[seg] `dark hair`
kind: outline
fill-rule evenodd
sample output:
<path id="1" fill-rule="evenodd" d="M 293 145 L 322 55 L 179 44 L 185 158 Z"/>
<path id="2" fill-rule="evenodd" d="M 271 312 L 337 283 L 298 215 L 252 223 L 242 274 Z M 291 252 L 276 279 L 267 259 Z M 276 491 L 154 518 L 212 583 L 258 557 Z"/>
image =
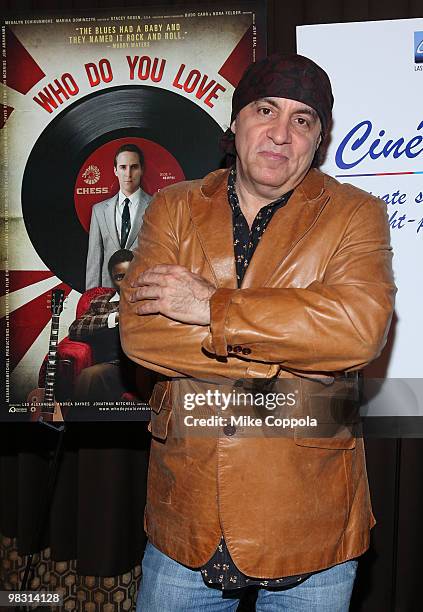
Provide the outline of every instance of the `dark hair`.
<path id="1" fill-rule="evenodd" d="M 118 148 L 115 154 L 114 159 L 114 167 L 117 168 L 117 158 L 120 153 L 127 152 L 132 152 L 137 154 L 139 158 L 139 162 L 142 169 L 144 166 L 144 155 L 141 149 L 136 145 L 132 143 L 125 143 Z"/>
<path id="2" fill-rule="evenodd" d="M 111 277 L 112 273 L 112 270 L 114 266 L 120 263 L 132 261 L 134 255 L 132 251 L 128 249 L 120 249 L 112 254 L 108 262 L 108 270 Z"/>

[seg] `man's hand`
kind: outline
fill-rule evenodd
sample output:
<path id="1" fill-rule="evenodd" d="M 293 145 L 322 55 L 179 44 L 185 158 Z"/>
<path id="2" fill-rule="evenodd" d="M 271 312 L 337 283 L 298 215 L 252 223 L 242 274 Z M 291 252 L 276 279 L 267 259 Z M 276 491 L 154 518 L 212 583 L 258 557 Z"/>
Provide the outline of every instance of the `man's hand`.
<path id="1" fill-rule="evenodd" d="M 131 282 L 132 291 L 129 301 L 133 303 L 143 300 L 147 300 L 135 308 L 137 314 L 142 315 L 159 313 L 181 322 L 190 324 L 205 325 L 210 324 L 210 307 L 209 302 L 216 289 L 215 287 L 202 277 L 191 272 L 183 266 L 161 264 L 146 270 Z"/>

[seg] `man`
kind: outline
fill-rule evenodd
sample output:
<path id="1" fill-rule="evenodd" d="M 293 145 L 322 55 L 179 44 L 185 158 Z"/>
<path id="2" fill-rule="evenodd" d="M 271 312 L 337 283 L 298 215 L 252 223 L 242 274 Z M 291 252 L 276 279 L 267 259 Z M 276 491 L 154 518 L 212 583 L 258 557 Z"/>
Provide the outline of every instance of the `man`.
<path id="1" fill-rule="evenodd" d="M 184 408 L 184 389 L 196 385 L 185 378 L 234 380 L 233 389 L 253 379 L 294 386 L 303 415 L 317 406 L 323 412 L 323 425 L 338 426 L 336 414 L 350 408 L 349 389 L 354 397 L 354 378 L 348 376 L 379 355 L 384 343 L 392 314 L 394 295 L 386 208 L 381 201 L 350 185 L 343 185 L 314 168 L 330 131 L 333 98 L 328 75 L 312 61 L 299 55 L 285 56 L 277 54 L 249 67 L 234 92 L 230 130 L 225 137 L 226 149 L 237 155 L 231 171 L 218 170 L 201 180 L 178 184 L 160 192 L 147 210 L 136 253 L 121 291 L 121 344 L 129 357 L 169 378 L 156 385 L 152 398 L 152 440 L 145 525 L 149 540 L 144 559 L 138 611 L 235 610 L 242 586 L 258 587 L 257 610 L 348 611 L 358 557 L 368 548 L 370 528 L 374 525 L 367 482 L 363 442 L 340 424 L 341 436 L 302 435 L 298 427 L 288 435 L 271 435 L 265 431 L 250 435 L 233 423 L 214 426 L 215 435 L 200 436 L 179 427 Z M 218 404 L 207 406 L 212 415 L 222 414 Z M 326 389 L 342 389 L 340 397 Z"/>
<path id="2" fill-rule="evenodd" d="M 123 144 L 116 152 L 114 159 L 114 173 L 119 183 L 119 191 L 117 195 L 98 203 L 93 207 L 90 225 L 89 240 L 86 269 L 86 290 L 98 286 L 110 287 L 114 286 L 108 270 L 107 262 L 112 254 L 119 249 L 134 249 L 137 243 L 137 236 L 142 223 L 143 216 L 151 197 L 139 187 L 144 170 L 144 155 L 136 144 Z"/>
<path id="3" fill-rule="evenodd" d="M 69 329 L 69 337 L 73 340 L 87 342 L 93 347 L 95 365 L 85 368 L 79 376 L 76 382 L 74 393 L 75 398 L 80 400 L 117 401 L 121 399 L 124 392 L 134 390 L 134 369 L 133 365 L 122 352 L 119 335 L 119 310 L 120 288 L 122 281 L 133 258 L 133 252 L 127 249 L 122 249 L 115 252 L 108 261 L 108 270 L 114 286 L 115 290 L 107 293 L 101 293 L 93 298 L 88 309 L 83 316 L 73 322 Z"/>

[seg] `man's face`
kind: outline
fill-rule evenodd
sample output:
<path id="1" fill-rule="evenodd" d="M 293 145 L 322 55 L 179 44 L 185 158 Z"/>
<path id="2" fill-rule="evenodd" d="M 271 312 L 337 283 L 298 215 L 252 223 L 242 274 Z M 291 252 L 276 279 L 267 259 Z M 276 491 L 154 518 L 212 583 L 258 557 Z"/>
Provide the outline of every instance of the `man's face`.
<path id="1" fill-rule="evenodd" d="M 130 261 L 125 261 L 114 265 L 112 269 L 112 279 L 117 291 L 120 292 L 120 287 L 122 282 L 129 267 Z"/>
<path id="2" fill-rule="evenodd" d="M 124 151 L 117 156 L 116 162 L 116 166 L 114 169 L 114 174 L 118 178 L 120 190 L 127 196 L 131 195 L 139 188 L 141 179 L 143 174 L 138 154 L 134 152 Z"/>
<path id="3" fill-rule="evenodd" d="M 250 193 L 263 196 L 277 197 L 292 189 L 301 182 L 311 165 L 315 153 L 321 141 L 321 124 L 317 113 L 310 107 L 303 103 L 285 98 L 271 97 L 250 103 L 241 110 L 230 128 L 234 131 L 237 154 L 237 170 Z"/>

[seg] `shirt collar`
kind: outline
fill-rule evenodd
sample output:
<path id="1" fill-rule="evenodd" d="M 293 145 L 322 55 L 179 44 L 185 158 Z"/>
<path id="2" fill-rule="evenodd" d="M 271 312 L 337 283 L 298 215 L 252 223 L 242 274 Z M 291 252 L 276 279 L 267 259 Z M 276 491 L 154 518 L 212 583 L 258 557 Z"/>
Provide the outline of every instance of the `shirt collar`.
<path id="1" fill-rule="evenodd" d="M 136 192 L 135 192 L 128 198 L 130 201 L 130 206 L 136 206 L 139 204 L 140 198 L 141 190 L 139 187 Z M 127 196 L 120 191 L 119 190 L 118 199 L 118 205 L 123 208 L 123 203 L 128 196 Z"/>
<path id="2" fill-rule="evenodd" d="M 117 292 L 109 299 L 109 302 L 116 302 L 120 301 L 120 296 L 119 292 L 115 291 Z"/>

